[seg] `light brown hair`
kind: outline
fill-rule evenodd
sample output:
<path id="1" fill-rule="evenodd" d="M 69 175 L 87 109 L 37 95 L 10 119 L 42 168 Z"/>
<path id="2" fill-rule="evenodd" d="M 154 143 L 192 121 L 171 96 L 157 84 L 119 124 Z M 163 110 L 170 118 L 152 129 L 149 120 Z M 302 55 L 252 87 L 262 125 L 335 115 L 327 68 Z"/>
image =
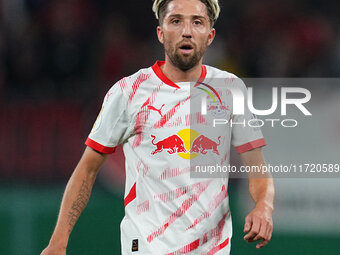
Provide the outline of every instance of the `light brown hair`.
<path id="1" fill-rule="evenodd" d="M 213 27 L 219 15 L 220 11 L 220 7 L 218 1 L 219 0 L 198 0 L 200 1 L 206 5 L 207 9 L 207 13 L 209 17 L 210 22 L 210 26 Z M 154 3 L 152 8 L 155 14 L 156 18 L 157 19 L 158 19 L 161 25 L 166 14 L 167 7 L 168 5 L 172 0 L 154 0 Z"/>

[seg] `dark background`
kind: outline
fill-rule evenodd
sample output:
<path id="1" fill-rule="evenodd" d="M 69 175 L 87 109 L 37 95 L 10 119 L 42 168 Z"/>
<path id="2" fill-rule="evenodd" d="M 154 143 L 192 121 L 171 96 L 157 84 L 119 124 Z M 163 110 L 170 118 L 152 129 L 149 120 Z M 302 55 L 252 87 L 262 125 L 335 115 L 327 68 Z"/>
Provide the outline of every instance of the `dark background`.
<path id="1" fill-rule="evenodd" d="M 109 88 L 119 79 L 151 65 L 158 59 L 163 60 L 163 49 L 156 36 L 157 23 L 151 10 L 152 0 L 133 1 L 91 0 L 1 0 L 0 6 L 0 254 L 38 254 L 48 242 L 55 223 L 63 189 L 85 147 L 84 142 L 99 111 L 102 99 Z M 246 1 L 246 0 L 221 1 L 222 11 L 216 25 L 217 35 L 206 55 L 204 63 L 230 71 L 241 77 L 340 77 L 340 47 L 339 0 L 282 1 L 271 0 Z M 90 202 L 71 236 L 68 254 L 119 254 L 120 236 L 119 223 L 123 216 L 123 197 L 124 177 L 121 172 L 116 173 L 106 167 L 113 182 L 103 182 L 99 176 Z M 238 205 L 238 181 L 233 180 L 230 186 L 234 225 L 233 254 L 337 254 L 339 236 L 325 235 L 311 235 L 275 234 L 271 244 L 260 252 L 242 241 L 241 230 L 245 214 Z"/>

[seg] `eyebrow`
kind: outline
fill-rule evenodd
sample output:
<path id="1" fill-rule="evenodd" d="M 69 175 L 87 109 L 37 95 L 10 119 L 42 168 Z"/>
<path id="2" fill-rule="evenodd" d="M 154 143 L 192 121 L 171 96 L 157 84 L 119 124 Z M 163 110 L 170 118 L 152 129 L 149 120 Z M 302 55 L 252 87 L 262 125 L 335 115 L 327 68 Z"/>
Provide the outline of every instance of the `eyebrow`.
<path id="1" fill-rule="evenodd" d="M 177 14 L 172 14 L 171 16 L 170 14 L 168 18 L 183 18 L 184 16 L 185 15 Z M 206 19 L 206 17 L 199 15 L 192 15 L 191 17 L 194 19 Z"/>

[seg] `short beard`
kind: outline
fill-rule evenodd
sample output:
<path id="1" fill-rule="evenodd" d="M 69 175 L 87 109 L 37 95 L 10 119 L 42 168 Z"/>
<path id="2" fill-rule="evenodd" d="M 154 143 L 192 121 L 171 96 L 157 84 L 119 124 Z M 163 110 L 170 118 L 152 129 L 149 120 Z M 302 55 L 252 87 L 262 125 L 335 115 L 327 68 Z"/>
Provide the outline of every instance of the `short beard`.
<path id="1" fill-rule="evenodd" d="M 180 55 L 181 54 L 177 52 L 177 46 L 175 49 L 171 47 L 167 47 L 167 43 L 165 40 L 164 44 L 165 52 L 166 54 L 169 58 L 172 64 L 178 68 L 182 71 L 185 72 L 191 69 L 197 65 L 203 56 L 204 53 L 206 48 L 200 48 L 196 53 L 195 51 L 193 55 L 188 56 Z"/>

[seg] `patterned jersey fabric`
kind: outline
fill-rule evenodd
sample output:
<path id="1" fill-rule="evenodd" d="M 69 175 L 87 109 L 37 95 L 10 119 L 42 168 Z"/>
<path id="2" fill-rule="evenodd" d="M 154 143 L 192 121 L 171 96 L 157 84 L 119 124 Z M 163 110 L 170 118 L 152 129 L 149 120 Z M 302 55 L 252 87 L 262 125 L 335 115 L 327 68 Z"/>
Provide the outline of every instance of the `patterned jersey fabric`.
<path id="1" fill-rule="evenodd" d="M 222 103 L 223 107 L 217 107 L 211 96 L 207 103 L 207 115 L 201 115 L 201 107 L 195 111 L 190 105 L 192 92 L 197 84 L 186 82 L 174 83 L 163 74 L 160 67 L 165 63 L 158 61 L 153 65 L 119 81 L 111 88 L 105 97 L 101 111 L 85 144 L 101 153 L 112 153 L 117 145 L 122 144 L 126 160 L 125 209 L 125 216 L 121 223 L 122 255 L 133 254 L 154 255 L 167 254 L 229 254 L 232 229 L 227 190 L 229 178 L 191 178 L 192 164 L 193 158 L 205 161 L 217 162 L 225 165 L 229 163 L 230 145 L 234 145 L 239 153 L 263 146 L 265 142 L 259 129 L 239 124 L 232 127 L 228 125 L 219 125 L 219 132 L 209 132 L 207 122 L 209 118 L 215 117 L 232 120 L 236 123 L 242 123 L 254 118 L 247 109 L 244 115 L 232 115 L 232 98 L 230 94 L 218 91 L 209 85 L 199 91 L 209 93 L 209 89 L 220 94 L 215 98 Z M 231 85 L 236 78 L 233 74 L 208 66 L 203 66 L 200 81 L 209 84 L 209 80 L 217 78 Z M 237 83 L 242 91 L 246 90 L 245 85 Z"/>

